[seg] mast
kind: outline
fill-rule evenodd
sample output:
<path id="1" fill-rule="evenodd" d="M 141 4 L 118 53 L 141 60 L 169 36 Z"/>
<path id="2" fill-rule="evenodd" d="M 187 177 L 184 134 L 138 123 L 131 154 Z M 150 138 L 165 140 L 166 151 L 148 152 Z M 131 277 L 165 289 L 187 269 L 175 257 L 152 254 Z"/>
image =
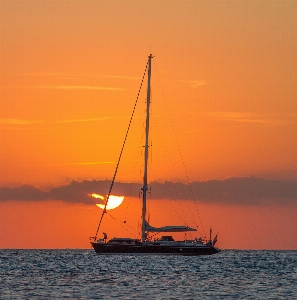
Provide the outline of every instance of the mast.
<path id="1" fill-rule="evenodd" d="M 145 143 L 144 164 L 143 186 L 142 188 L 143 192 L 142 214 L 142 234 L 141 241 L 144 242 L 146 238 L 145 228 L 146 220 L 145 221 L 146 215 L 146 199 L 148 187 L 147 186 L 148 158 L 149 136 L 149 124 L 150 118 L 149 120 L 150 104 L 150 95 L 151 89 L 150 85 L 151 77 L 151 60 L 153 57 L 151 53 L 148 58 L 148 77 L 147 96 L 146 117 L 145 139 Z"/>

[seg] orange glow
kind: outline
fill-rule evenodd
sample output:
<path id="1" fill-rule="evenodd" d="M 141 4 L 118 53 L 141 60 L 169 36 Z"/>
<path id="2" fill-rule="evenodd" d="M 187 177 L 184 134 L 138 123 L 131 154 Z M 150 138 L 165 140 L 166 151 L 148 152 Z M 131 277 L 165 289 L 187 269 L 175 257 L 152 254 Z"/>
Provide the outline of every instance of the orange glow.
<path id="1" fill-rule="evenodd" d="M 294 80 L 296 67 L 296 39 L 289 36 L 297 31 L 294 12 L 295 8 L 293 1 L 285 6 L 275 2 L 273 6 L 241 2 L 236 9 L 226 2 L 217 9 L 214 4 L 201 1 L 191 1 L 183 5 L 176 3 L 168 9 L 162 2 L 154 8 L 159 12 L 151 17 L 146 2 L 140 2 L 132 11 L 121 1 L 93 3 L 91 11 L 80 0 L 70 7 L 64 2 L 54 1 L 44 7 L 35 2 L 3 1 L 1 12 L 1 48 L 1 94 L 0 127 L 1 131 L 0 180 L 1 185 L 22 182 L 40 185 L 58 183 L 68 178 L 80 179 L 89 178 L 111 178 L 139 87 L 150 45 L 154 54 L 152 76 L 152 125 L 157 124 L 164 141 L 171 152 L 173 162 L 181 158 L 175 141 L 179 142 L 190 180 L 203 180 L 236 176 L 265 176 L 295 179 L 297 166 L 296 151 L 296 98 L 297 88 Z M 158 167 L 157 178 L 164 180 L 170 179 L 171 172 L 167 172 L 165 161 L 154 156 L 154 161 Z M 120 180 L 132 180 L 129 163 L 121 166 Z M 138 122 L 145 94 L 145 81 L 134 121 Z M 272 19 L 276 11 L 279 27 L 277 31 L 271 31 L 269 15 Z M 143 127 L 141 120 L 137 125 L 141 130 L 129 138 L 129 142 L 135 145 Z M 158 136 L 155 132 L 153 148 L 154 155 L 160 151 Z M 81 18 L 82 29 L 75 26 L 78 14 Z M 171 120 L 164 120 L 168 104 Z M 136 157 L 135 150 L 128 149 L 129 157 Z M 132 47 L 134 40 L 138 42 L 139 48 Z M 257 18 L 251 15 L 253 11 L 259 11 Z M 204 29 L 196 20 L 208 26 Z M 112 47 L 102 47 L 102 41 Z M 119 22 L 114 23 L 109 13 Z M 175 131 L 169 126 L 172 122 L 175 126 Z M 103 36 L 97 39 L 98 30 Z M 180 24 L 175 22 L 177 14 Z M 182 43 L 175 41 L 179 36 Z M 53 22 L 49 16 L 56 16 Z M 130 34 L 124 36 L 121 30 Z M 150 34 L 146 35 L 148 25 Z M 126 22 L 128 13 L 130 22 Z"/>
<path id="2" fill-rule="evenodd" d="M 102 196 L 98 194 L 92 193 L 91 196 L 98 199 L 104 200 L 104 196 Z"/>
<path id="3" fill-rule="evenodd" d="M 105 208 L 105 204 L 96 204 L 99 208 L 109 210 L 114 209 L 121 205 L 124 199 L 124 196 L 118 196 L 110 195 L 108 199 L 108 202 Z M 93 197 L 99 199 L 104 200 L 104 202 L 106 202 L 105 197 L 98 194 L 93 193 L 92 196 Z"/>
<path id="4" fill-rule="evenodd" d="M 297 24 L 296 19 L 297 1 L 249 1 L 155 1 L 153 6 L 150 1 L 115 1 L 78 1 L 1 1 L 0 118 L 0 188 L 15 187 L 26 184 L 46 190 L 66 184 L 73 180 L 110 180 L 113 176 L 149 53 L 153 53 L 151 122 L 148 181 L 190 182 L 254 176 L 259 178 L 297 181 L 297 88 L 296 81 L 297 59 Z M 65 203 L 50 201 L 45 202 L 19 197 L 6 199 L 0 192 L 0 247 L 88 247 L 86 240 L 96 227 L 100 211 L 93 205 L 75 204 L 82 199 L 73 200 L 72 194 L 65 188 Z M 236 248 L 297 249 L 293 226 L 297 227 L 293 212 L 297 215 L 295 198 L 286 206 L 231 205 L 215 203 L 201 205 L 201 216 L 206 229 L 212 225 L 219 230 L 218 246 Z M 147 78 L 144 78 L 142 88 L 116 178 L 120 182 L 142 182 L 146 89 Z M 175 223 L 183 225 L 168 214 L 171 202 L 152 201 L 152 225 L 159 226 Z M 128 201 L 128 193 L 112 192 L 126 197 L 115 210 L 109 211 L 119 200 L 109 199 L 103 225 L 113 225 L 108 217 L 114 214 L 119 219 Z M 128 210 L 135 213 L 134 223 L 137 229 L 136 208 L 139 202 L 133 201 Z M 118 231 L 114 230 L 108 235 L 125 234 L 119 225 Z"/>
<path id="5" fill-rule="evenodd" d="M 98 210 L 94 205 L 68 204 L 60 201 L 32 202 L 13 202 L 0 203 L 0 218 L 1 222 L 0 239 L 0 248 L 90 248 L 89 237 L 94 235 L 97 227 L 99 218 Z M 296 212 L 297 207 L 276 205 L 259 207 L 247 206 L 214 205 L 216 204 L 199 205 L 201 218 L 206 236 L 208 237 L 211 226 L 215 235 L 218 231 L 218 242 L 217 246 L 223 249 L 274 249 L 297 250 L 297 241 L 295 235 L 297 224 Z M 115 237 L 129 237 L 140 238 L 140 231 L 139 224 L 141 208 L 139 199 L 130 199 L 129 218 L 124 218 L 126 208 L 122 204 L 118 209 L 106 212 L 99 235 L 100 237 L 105 231 L 110 238 Z M 179 219 L 174 218 L 174 209 L 169 201 L 151 201 L 149 208 L 151 217 L 149 222 L 155 226 L 173 224 L 181 224 Z M 185 204 L 186 213 L 197 212 L 194 204 Z M 184 233 L 177 234 L 177 238 L 184 238 Z M 195 231 L 192 236 L 196 236 Z"/>

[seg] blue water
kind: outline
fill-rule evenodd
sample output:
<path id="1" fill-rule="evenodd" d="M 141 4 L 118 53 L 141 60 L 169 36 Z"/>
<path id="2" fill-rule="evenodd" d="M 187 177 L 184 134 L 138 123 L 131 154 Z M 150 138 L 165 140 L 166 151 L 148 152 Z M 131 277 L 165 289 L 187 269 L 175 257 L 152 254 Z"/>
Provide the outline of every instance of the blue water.
<path id="1" fill-rule="evenodd" d="M 236 299 L 297 299 L 297 251 L 224 251 L 217 255 L 196 257 L 168 256 L 134 256 L 130 255 L 106 256 L 98 256 L 91 250 L 0 250 L 0 299 L 59 299 L 63 298 L 78 299 Z"/>

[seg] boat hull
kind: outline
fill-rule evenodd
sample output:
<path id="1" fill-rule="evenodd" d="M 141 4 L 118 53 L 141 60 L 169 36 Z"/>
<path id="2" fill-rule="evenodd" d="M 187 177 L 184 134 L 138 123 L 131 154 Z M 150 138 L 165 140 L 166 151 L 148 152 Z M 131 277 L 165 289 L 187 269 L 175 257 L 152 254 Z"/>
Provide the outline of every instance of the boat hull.
<path id="1" fill-rule="evenodd" d="M 176 255 L 191 256 L 208 255 L 217 254 L 220 250 L 214 247 L 205 245 L 201 246 L 187 246 L 157 245 L 151 244 L 145 245 L 141 244 L 137 245 L 118 245 L 105 243 L 101 243 L 91 242 L 91 244 L 97 254 L 102 254 L 106 255 L 113 254 L 125 254 L 160 255 Z"/>

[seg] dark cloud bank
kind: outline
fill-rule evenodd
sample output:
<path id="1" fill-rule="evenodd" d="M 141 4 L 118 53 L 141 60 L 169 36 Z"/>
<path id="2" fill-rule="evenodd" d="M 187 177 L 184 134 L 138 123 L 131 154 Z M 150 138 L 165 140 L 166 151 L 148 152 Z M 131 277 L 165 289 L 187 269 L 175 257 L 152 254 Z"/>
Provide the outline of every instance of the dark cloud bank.
<path id="1" fill-rule="evenodd" d="M 168 199 L 195 200 L 206 203 L 249 204 L 274 203 L 288 204 L 293 203 L 297 203 L 297 181 L 288 181 L 270 180 L 252 177 L 244 177 L 240 178 L 231 178 L 224 180 L 214 180 L 199 182 L 194 182 L 188 184 L 169 182 L 152 182 L 150 185 L 150 199 Z M 72 181 L 70 184 L 53 188 L 48 191 L 43 191 L 31 185 L 24 185 L 17 187 L 0 187 L 0 201 L 31 201 L 60 200 L 71 203 L 75 203 L 94 204 L 94 200 L 88 194 L 95 193 L 103 195 L 109 194 L 108 193 L 111 182 L 106 180 L 86 180 L 82 181 Z M 112 194 L 134 197 L 139 197 L 141 190 L 141 184 L 135 183 L 125 183 L 115 182 Z"/>

